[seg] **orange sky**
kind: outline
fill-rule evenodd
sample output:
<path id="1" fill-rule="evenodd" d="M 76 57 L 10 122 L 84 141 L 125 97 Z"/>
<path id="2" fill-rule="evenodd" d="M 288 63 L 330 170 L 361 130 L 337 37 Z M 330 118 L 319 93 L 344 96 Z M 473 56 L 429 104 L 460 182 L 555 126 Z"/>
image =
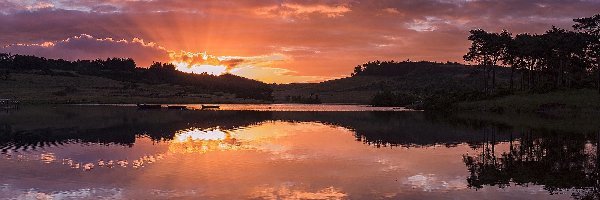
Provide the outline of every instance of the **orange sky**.
<path id="1" fill-rule="evenodd" d="M 173 62 L 185 71 L 206 70 L 217 72 L 225 70 L 235 74 L 268 82 L 286 83 L 291 82 L 312 82 L 348 76 L 354 66 L 372 60 L 404 60 L 461 61 L 469 43 L 466 39 L 469 29 L 482 28 L 494 31 L 507 29 L 513 32 L 543 32 L 553 25 L 569 29 L 573 18 L 591 16 L 600 10 L 600 2 L 584 0 L 574 1 L 511 0 L 499 1 L 477 0 L 432 0 L 410 1 L 380 0 L 376 1 L 356 0 L 247 0 L 243 1 L 223 0 L 129 0 L 125 1 L 109 0 L 2 0 L 0 7 L 0 52 L 31 54 L 53 58 L 78 59 L 90 59 L 112 57 L 133 57 L 139 66 L 148 66 L 152 61 Z"/>

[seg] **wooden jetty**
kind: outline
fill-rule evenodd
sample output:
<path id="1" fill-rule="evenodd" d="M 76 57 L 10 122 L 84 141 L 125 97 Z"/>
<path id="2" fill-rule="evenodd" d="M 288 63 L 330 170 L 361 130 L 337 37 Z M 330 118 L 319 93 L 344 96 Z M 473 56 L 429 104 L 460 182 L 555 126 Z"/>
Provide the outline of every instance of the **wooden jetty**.
<path id="1" fill-rule="evenodd" d="M 18 100 L 10 99 L 0 99 L 0 108 L 3 109 L 18 109 L 19 107 L 20 102 Z"/>
<path id="2" fill-rule="evenodd" d="M 186 110 L 187 108 L 187 106 L 175 105 L 171 105 L 167 106 L 168 109 L 177 110 Z"/>
<path id="3" fill-rule="evenodd" d="M 162 107 L 162 105 L 158 104 L 137 104 L 137 107 L 140 109 L 161 109 Z"/>
<path id="4" fill-rule="evenodd" d="M 204 109 L 218 109 L 221 107 L 218 105 L 202 105 L 201 108 Z"/>

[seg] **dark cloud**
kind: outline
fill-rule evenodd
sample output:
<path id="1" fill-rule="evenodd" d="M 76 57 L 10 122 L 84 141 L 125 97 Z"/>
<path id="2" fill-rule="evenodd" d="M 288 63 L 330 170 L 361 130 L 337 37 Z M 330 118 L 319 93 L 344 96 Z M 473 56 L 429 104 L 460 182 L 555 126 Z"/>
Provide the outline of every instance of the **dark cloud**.
<path id="1" fill-rule="evenodd" d="M 115 6 L 111 5 L 98 5 L 90 8 L 91 13 L 92 12 L 101 13 L 115 13 L 119 11 L 119 8 Z"/>
<path id="2" fill-rule="evenodd" d="M 140 39 L 124 40 L 116 40 L 109 38 L 99 39 L 89 35 L 80 35 L 60 41 L 35 44 L 20 44 L 10 45 L 0 49 L 0 52 L 12 53 L 12 54 L 35 55 L 50 58 L 61 58 L 69 60 L 86 59 L 103 59 L 111 57 L 129 58 L 133 58 L 138 66 L 148 66 L 154 61 L 168 61 L 169 59 L 167 50 L 153 43 L 147 43 Z"/>
<path id="3" fill-rule="evenodd" d="M 239 59 L 233 59 L 221 61 L 221 63 L 227 66 L 228 68 L 228 70 L 230 70 L 241 64 L 245 62 L 247 60 L 241 59 L 237 58 Z"/>

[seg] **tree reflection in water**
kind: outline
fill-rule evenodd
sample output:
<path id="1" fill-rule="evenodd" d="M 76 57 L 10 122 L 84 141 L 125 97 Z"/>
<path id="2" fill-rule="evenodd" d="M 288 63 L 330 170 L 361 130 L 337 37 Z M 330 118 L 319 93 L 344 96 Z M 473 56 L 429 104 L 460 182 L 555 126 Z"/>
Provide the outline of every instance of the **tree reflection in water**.
<path id="1" fill-rule="evenodd" d="M 147 138 L 153 142 L 174 141 L 190 141 L 187 143 L 175 144 L 172 149 L 178 151 L 206 151 L 223 148 L 244 148 L 243 144 L 227 134 L 242 128 L 270 121 L 303 122 L 314 122 L 351 129 L 357 141 L 376 148 L 390 147 L 417 148 L 436 146 L 444 146 L 450 148 L 460 145 L 468 145 L 479 153 L 473 155 L 464 155 L 463 160 L 469 172 L 466 181 L 471 188 L 478 189 L 488 186 L 507 187 L 511 185 L 542 185 L 551 193 L 560 193 L 564 190 L 575 191 L 574 197 L 580 199 L 600 198 L 600 193 L 598 153 L 597 145 L 599 137 L 596 133 L 568 132 L 542 128 L 518 127 L 499 123 L 443 117 L 417 112 L 270 112 L 248 111 L 145 111 L 124 107 L 107 109 L 101 106 L 75 107 L 71 105 L 57 108 L 24 108 L 8 116 L 0 116 L 0 153 L 25 151 L 71 143 L 133 146 L 139 138 Z M 52 154 L 44 155 L 44 160 L 53 160 Z M 159 155 L 148 159 L 152 161 Z"/>
<path id="2" fill-rule="evenodd" d="M 512 184 L 527 186 L 528 184 L 541 185 L 553 195 L 567 189 L 574 191 L 573 197 L 577 199 L 598 199 L 600 194 L 598 152 L 598 134 L 563 134 L 529 130 L 521 131 L 518 138 L 511 138 L 508 142 L 509 148 L 507 152 L 497 152 L 496 148 L 499 144 L 496 138 L 496 132 L 494 128 L 484 129 L 482 142 L 475 147 L 481 151 L 478 155 L 464 155 L 463 160 L 470 173 L 467 181 L 470 187 L 477 189 L 486 185 L 506 187 Z"/>

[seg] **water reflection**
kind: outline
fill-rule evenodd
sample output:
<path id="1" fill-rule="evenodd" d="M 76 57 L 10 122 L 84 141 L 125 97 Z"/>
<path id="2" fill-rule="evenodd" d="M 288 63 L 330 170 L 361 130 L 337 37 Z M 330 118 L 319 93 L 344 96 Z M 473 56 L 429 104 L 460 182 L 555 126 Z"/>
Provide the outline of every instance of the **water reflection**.
<path id="1" fill-rule="evenodd" d="M 599 188 L 600 190 L 599 163 L 598 156 L 599 150 L 597 146 L 599 138 L 588 134 L 552 134 L 529 130 L 520 133 L 517 138 L 512 138 L 507 142 L 496 143 L 494 134 L 485 135 L 491 139 L 483 141 L 477 148 L 481 151 L 473 155 L 464 155 L 464 162 L 470 173 L 467 181 L 470 187 L 478 189 L 488 185 L 496 185 L 500 187 L 507 187 L 513 185 L 527 185 L 532 184 L 541 185 L 552 194 L 563 193 L 567 188 L 574 191 L 573 196 L 577 199 L 596 199 L 600 197 Z M 504 150 L 498 150 L 498 147 L 504 147 Z"/>
<path id="2" fill-rule="evenodd" d="M 570 133 L 533 127 L 516 127 L 501 123 L 434 116 L 419 112 L 272 112 L 246 111 L 143 111 L 127 107 L 108 108 L 100 106 L 59 106 L 55 108 L 43 107 L 26 107 L 5 117 L 0 117 L 0 170 L 5 172 L 0 178 L 0 198 L 26 198 L 32 196 L 79 198 L 204 198 L 313 199 L 435 198 L 513 198 L 544 199 L 572 197 L 577 198 L 598 198 L 598 160 L 597 135 L 589 131 Z"/>
<path id="3" fill-rule="evenodd" d="M 243 147 L 230 133 L 223 131 L 218 127 L 210 129 L 204 130 L 197 128 L 191 128 L 178 131 L 175 134 L 169 145 L 169 153 L 204 153 L 214 151 L 237 150 L 243 148 Z"/>

